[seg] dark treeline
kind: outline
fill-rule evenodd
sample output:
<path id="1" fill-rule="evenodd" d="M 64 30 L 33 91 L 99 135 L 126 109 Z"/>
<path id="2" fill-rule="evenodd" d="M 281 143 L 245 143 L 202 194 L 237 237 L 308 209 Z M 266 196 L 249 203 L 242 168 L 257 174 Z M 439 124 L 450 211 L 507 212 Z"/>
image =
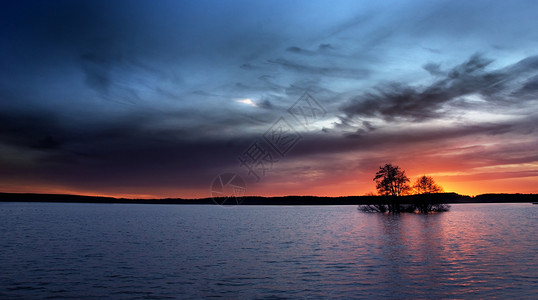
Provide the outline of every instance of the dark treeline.
<path id="1" fill-rule="evenodd" d="M 473 202 L 486 203 L 500 203 L 521 202 L 538 202 L 538 194 L 517 194 L 483 194 L 473 197 Z"/>
<path id="2" fill-rule="evenodd" d="M 161 199 L 135 199 L 89 196 L 58 194 L 5 193 L 0 193 L 0 202 L 46 202 L 69 203 L 104 203 L 161 204 L 208 204 L 223 203 L 218 199 L 209 198 L 193 199 L 169 198 Z M 251 196 L 239 198 L 237 202 L 242 205 L 364 205 L 381 203 L 391 199 L 397 199 L 401 203 L 415 203 L 420 202 L 425 195 L 407 195 L 394 198 L 383 196 L 354 196 L 332 197 L 300 196 L 269 197 Z M 538 194 L 486 194 L 478 195 L 474 197 L 461 195 L 454 193 L 438 193 L 427 195 L 428 199 L 435 202 L 450 203 L 513 203 L 538 202 Z M 232 200 L 226 203 L 234 203 Z"/>
<path id="3" fill-rule="evenodd" d="M 162 199 L 140 199 L 118 198 L 111 197 L 91 196 L 60 194 L 44 194 L 22 193 L 0 193 L 0 202 L 46 202 L 69 203 L 97 203 L 140 204 L 214 204 L 211 198 L 199 199 L 164 198 Z"/>

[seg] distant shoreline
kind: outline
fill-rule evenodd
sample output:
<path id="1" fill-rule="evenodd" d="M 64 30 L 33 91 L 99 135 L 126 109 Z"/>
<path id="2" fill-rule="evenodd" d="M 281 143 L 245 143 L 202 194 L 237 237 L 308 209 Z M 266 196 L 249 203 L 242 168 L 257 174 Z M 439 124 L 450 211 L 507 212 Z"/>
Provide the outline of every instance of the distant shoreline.
<path id="1" fill-rule="evenodd" d="M 217 198 L 215 202 L 213 198 L 190 199 L 174 198 L 148 199 L 136 199 L 60 194 L 16 193 L 0 193 L 0 202 L 39 202 L 62 203 L 100 203 L 123 204 L 173 204 L 182 205 L 189 204 L 204 205 L 222 203 L 222 198 Z M 360 205 L 377 203 L 383 196 L 353 196 L 331 197 L 302 196 L 264 197 L 258 196 L 246 196 L 239 199 L 239 205 Z M 453 193 L 440 193 L 426 196 L 441 202 L 450 204 L 463 203 L 529 203 L 538 202 L 538 194 L 483 194 L 472 197 Z M 405 201 L 412 201 L 418 197 L 423 197 L 426 195 L 412 195 L 400 197 Z M 236 201 L 230 201 L 227 205 L 237 205 Z"/>

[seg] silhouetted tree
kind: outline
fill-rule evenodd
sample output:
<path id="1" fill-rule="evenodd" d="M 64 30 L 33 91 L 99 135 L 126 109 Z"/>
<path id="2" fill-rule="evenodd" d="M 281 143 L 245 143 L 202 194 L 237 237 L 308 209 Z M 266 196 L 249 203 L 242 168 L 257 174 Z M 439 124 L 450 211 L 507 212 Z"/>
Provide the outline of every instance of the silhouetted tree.
<path id="1" fill-rule="evenodd" d="M 443 188 L 436 184 L 433 178 L 429 176 L 423 175 L 416 180 L 413 186 L 414 193 L 417 194 L 424 194 L 439 193 L 443 192 Z"/>
<path id="2" fill-rule="evenodd" d="M 409 183 L 409 179 L 405 174 L 405 172 L 398 167 L 391 164 L 387 164 L 384 166 L 379 168 L 373 180 L 376 181 L 376 188 L 379 195 L 385 196 L 389 196 L 380 203 L 377 203 L 366 208 L 364 210 L 383 212 L 399 212 L 407 210 L 408 206 L 401 204 L 399 196 L 406 195 L 410 191 Z"/>
<path id="3" fill-rule="evenodd" d="M 405 171 L 401 170 L 398 166 L 394 166 L 391 164 L 386 164 L 384 167 L 380 167 L 373 180 L 376 181 L 376 189 L 380 195 L 389 196 L 400 196 L 404 195 L 408 193 L 410 189 L 409 184 L 409 178 L 405 175 Z"/>
<path id="4" fill-rule="evenodd" d="M 443 203 L 436 202 L 433 197 L 426 196 L 429 194 L 439 193 L 443 192 L 443 188 L 435 183 L 434 179 L 429 176 L 423 175 L 416 180 L 413 186 L 414 193 L 422 196 L 416 201 L 415 205 L 415 209 L 421 213 L 425 213 L 445 211 L 449 210 L 449 206 Z"/>

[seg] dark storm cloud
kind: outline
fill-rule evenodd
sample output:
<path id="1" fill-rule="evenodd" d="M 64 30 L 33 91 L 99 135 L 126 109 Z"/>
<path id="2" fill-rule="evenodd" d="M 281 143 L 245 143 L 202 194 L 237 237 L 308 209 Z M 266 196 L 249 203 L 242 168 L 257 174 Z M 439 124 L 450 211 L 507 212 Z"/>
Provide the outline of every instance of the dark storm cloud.
<path id="1" fill-rule="evenodd" d="M 377 87 L 377 92 L 364 94 L 353 98 L 341 108 L 348 117 L 359 116 L 379 117 L 390 121 L 396 118 L 404 118 L 416 121 L 422 121 L 441 116 L 447 113 L 442 106 L 461 97 L 474 94 L 483 96 L 487 101 L 495 101 L 500 99 L 509 100 L 507 96 L 513 89 L 517 88 L 516 81 L 523 80 L 531 74 L 538 73 L 538 56 L 529 57 L 503 69 L 487 71 L 486 67 L 494 61 L 479 55 L 473 55 L 468 61 L 447 71 L 443 71 L 435 64 L 428 63 L 425 67 L 431 74 L 441 78 L 426 87 L 412 86 L 402 83 L 389 83 Z"/>
<path id="2" fill-rule="evenodd" d="M 174 185 L 177 189 L 205 187 L 210 179 L 224 169 L 236 167 L 235 157 L 243 151 L 253 137 L 238 138 L 234 140 L 226 139 L 208 138 L 188 139 L 196 136 L 197 128 L 162 129 L 148 128 L 148 124 L 154 123 L 163 116 L 157 115 L 138 118 L 132 117 L 121 120 L 110 120 L 105 124 L 95 124 L 90 127 L 79 128 L 68 123 L 62 123 L 53 116 L 35 115 L 0 115 L 0 122 L 4 125 L 0 132 L 1 146 L 10 148 L 17 152 L 30 154 L 25 163 L 27 167 L 13 166 L 12 157 L 0 150 L 0 165 L 6 166 L 0 174 L 2 178 L 8 177 L 12 180 L 44 179 L 49 182 L 60 182 L 81 188 L 113 185 L 140 184 L 150 188 Z M 218 123 L 212 125 L 208 123 L 205 130 L 217 129 L 223 125 Z M 26 169 L 31 166 L 31 173 Z"/>
<path id="3" fill-rule="evenodd" d="M 0 121 L 2 125 L 0 128 L 0 138 L 3 143 L 28 148 L 38 147 L 47 144 L 51 145 L 52 140 L 54 140 L 57 148 L 61 143 L 53 136 L 63 135 L 63 127 L 57 118 L 51 115 L 35 114 L 24 113 L 17 115 L 0 112 Z"/>

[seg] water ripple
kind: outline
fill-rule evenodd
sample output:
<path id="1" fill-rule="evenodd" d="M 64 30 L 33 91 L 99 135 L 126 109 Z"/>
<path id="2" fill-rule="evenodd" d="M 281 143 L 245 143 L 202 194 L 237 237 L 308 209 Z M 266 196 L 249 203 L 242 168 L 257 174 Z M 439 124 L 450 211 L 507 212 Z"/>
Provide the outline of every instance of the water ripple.
<path id="1" fill-rule="evenodd" d="M 538 292 L 538 220 L 535 216 L 538 207 L 524 204 L 486 205 L 453 205 L 451 212 L 435 215 L 385 215 L 359 213 L 354 207 L 267 207 L 169 206 L 78 204 L 1 203 L 0 212 L 0 299 L 76 299 L 85 298 L 152 299 L 197 299 L 201 298 L 248 299 L 400 298 L 405 299 L 448 298 L 504 298 L 533 299 Z"/>

